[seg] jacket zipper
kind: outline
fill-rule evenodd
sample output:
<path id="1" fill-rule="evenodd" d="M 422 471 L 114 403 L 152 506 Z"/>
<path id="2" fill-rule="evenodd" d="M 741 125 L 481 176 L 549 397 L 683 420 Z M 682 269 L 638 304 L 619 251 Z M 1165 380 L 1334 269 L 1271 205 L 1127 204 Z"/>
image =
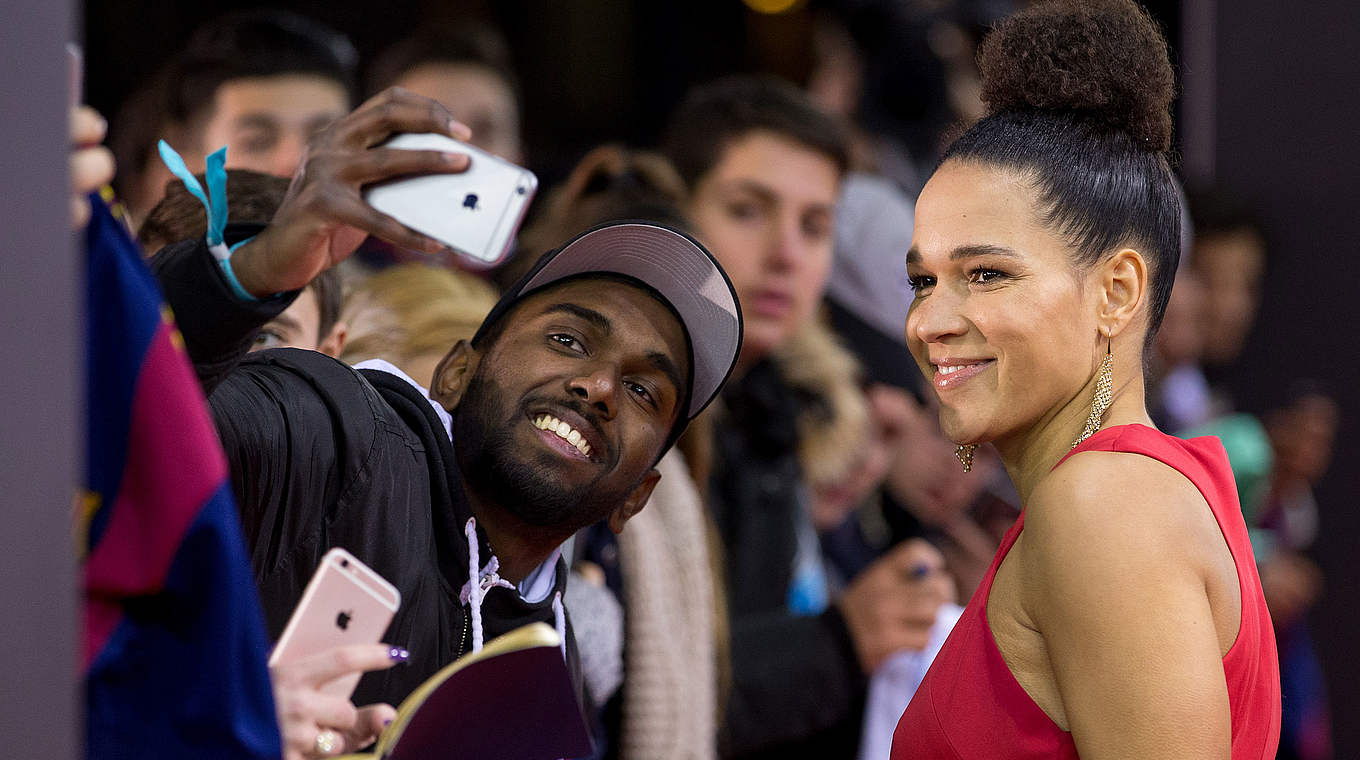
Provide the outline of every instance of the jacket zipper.
<path id="1" fill-rule="evenodd" d="M 464 622 L 462 634 L 460 638 L 458 648 L 455 655 L 455 659 L 462 656 L 466 643 L 469 630 L 469 616 L 465 611 L 464 618 Z"/>

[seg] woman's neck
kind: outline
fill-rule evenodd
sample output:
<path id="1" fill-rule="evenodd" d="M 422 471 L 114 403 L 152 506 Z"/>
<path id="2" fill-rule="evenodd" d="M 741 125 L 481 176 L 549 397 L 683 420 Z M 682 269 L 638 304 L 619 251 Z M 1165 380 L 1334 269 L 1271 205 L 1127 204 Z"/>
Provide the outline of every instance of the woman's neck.
<path id="1" fill-rule="evenodd" d="M 1095 376 L 1067 403 L 1049 412 L 1035 424 L 1025 430 L 994 442 L 1008 473 L 1019 493 L 1022 507 L 1028 506 L 1032 493 L 1053 468 L 1072 448 L 1084 427 L 1091 411 L 1096 385 Z M 1146 409 L 1143 376 L 1140 372 L 1121 383 L 1116 379 L 1112 401 L 1103 418 L 1101 428 L 1130 424 L 1153 425 Z"/>

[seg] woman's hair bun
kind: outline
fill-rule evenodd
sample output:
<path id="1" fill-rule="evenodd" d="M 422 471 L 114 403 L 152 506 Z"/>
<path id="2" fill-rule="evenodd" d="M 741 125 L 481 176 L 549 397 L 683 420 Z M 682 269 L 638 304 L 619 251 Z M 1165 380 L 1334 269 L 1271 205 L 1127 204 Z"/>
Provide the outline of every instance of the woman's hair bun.
<path id="1" fill-rule="evenodd" d="M 1001 21 L 983 42 L 978 58 L 983 80 L 982 96 L 991 113 L 1030 110 L 1079 113 L 1132 136 L 1140 147 L 1154 151 L 1167 151 L 1171 141 L 1171 118 L 1169 107 L 1175 95 L 1174 75 L 1168 57 L 1167 44 L 1156 22 L 1133 0 L 1054 0 L 1037 4 Z"/>

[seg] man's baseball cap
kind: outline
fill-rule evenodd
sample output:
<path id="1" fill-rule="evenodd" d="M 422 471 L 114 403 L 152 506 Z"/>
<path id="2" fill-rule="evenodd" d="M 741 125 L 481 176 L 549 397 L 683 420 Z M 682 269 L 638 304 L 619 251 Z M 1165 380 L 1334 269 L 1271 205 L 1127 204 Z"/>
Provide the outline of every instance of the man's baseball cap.
<path id="1" fill-rule="evenodd" d="M 690 349 L 690 381 L 681 422 L 693 419 L 715 398 L 735 366 L 743 335 L 743 322 L 736 291 L 724 270 L 704 247 L 687 234 L 655 222 L 627 220 L 604 223 L 581 234 L 563 246 L 544 255 L 520 281 L 508 289 L 483 322 L 471 343 L 475 346 L 517 302 L 534 292 L 559 281 L 593 275 L 619 276 L 636 281 L 659 296 L 678 316 Z"/>

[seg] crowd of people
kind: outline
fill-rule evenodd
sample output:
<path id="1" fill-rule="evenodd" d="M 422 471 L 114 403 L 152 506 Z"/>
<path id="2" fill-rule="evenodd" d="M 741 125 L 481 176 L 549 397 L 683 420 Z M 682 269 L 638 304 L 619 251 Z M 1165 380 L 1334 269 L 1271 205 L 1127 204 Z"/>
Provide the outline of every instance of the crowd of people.
<path id="1" fill-rule="evenodd" d="M 948 403 L 949 374 L 984 366 L 938 350 L 965 335 L 948 280 L 969 256 L 990 256 L 985 268 L 959 270 L 968 289 L 1043 271 L 950 227 L 946 213 L 980 201 L 957 188 L 970 182 L 1007 191 L 1017 175 L 1038 180 L 1044 220 L 1100 254 L 1130 243 L 1130 226 L 1112 232 L 1082 215 L 1115 209 L 1154 221 L 1136 264 L 1124 251 L 1110 266 L 1090 373 L 1084 349 L 983 310 L 968 318 L 1015 354 L 1071 355 L 1088 410 L 1103 356 L 1117 379 L 1094 425 L 1144 420 L 1178 437 L 1218 436 L 1228 461 L 1273 631 L 1284 695 L 1280 756 L 1329 757 L 1326 692 L 1306 621 L 1323 583 L 1309 552 L 1318 518 L 1312 491 L 1327 469 L 1339 414 L 1329 391 L 1304 377 L 1263 420 L 1236 410 L 1218 381 L 1231 370 L 1258 308 L 1270 234 L 1228 189 L 1185 186 L 1162 167 L 1168 138 L 1171 82 L 1155 93 L 1165 42 L 1128 21 L 1127 33 L 1152 59 L 1139 86 L 1101 108 L 1160 108 L 1168 126 L 1145 114 L 1106 116 L 1103 126 L 1148 142 L 1119 172 L 1151 199 L 1075 211 L 1082 186 L 1058 165 L 1114 155 L 1124 143 L 1083 136 L 1081 152 L 1021 106 L 996 41 L 979 67 L 973 26 L 939 23 L 929 36 L 874 6 L 825 14 L 816 33 L 815 67 L 806 83 L 741 73 L 699 84 L 678 104 L 652 146 L 600 145 L 534 201 L 509 257 L 494 269 L 468 265 L 444 244 L 397 224 L 362 200 L 374 181 L 465 170 L 468 157 L 377 148 L 390 134 L 439 132 L 533 170 L 522 143 L 521 91 L 504 40 L 488 25 L 425 30 L 362 62 L 343 36 L 312 19 L 273 9 L 230 13 L 201 29 L 109 118 L 114 187 L 181 331 L 224 449 L 270 640 L 278 638 L 324 552 L 336 545 L 392 581 L 403 595 L 383 644 L 278 667 L 270 674 L 286 757 L 318 757 L 368 745 L 393 711 L 430 674 L 484 642 L 529 622 L 546 622 L 566 634 L 566 655 L 600 758 L 933 757 L 940 735 L 976 716 L 921 716 L 957 705 L 932 661 L 957 623 L 961 641 L 976 621 L 964 607 L 979 588 L 1005 661 L 1037 707 L 1089 749 L 1115 739 L 1092 727 L 1118 709 L 1091 681 L 1114 671 L 1072 676 L 1057 655 L 1085 650 L 1043 626 L 1069 609 L 1015 588 L 1017 566 L 1044 572 L 1036 550 L 1063 533 L 1039 505 L 1059 498 L 1011 439 L 992 441 Z M 225 145 L 225 219 L 192 190 L 210 185 L 211 155 Z M 310 674 L 368 671 L 349 700 L 323 694 Z M 895 92 L 905 62 L 938 68 L 937 92 Z M 1214 571 L 1202 618 L 1227 643 Z M 1089 40 L 1133 5 L 1100 0 Z M 602 264 L 599 253 L 647 248 L 639 265 Z M 1252 584 L 1229 582 L 1247 632 Z M 1025 302 L 1036 317 L 1060 313 L 1050 293 Z M 1015 388 L 1017 415 L 1047 387 Z M 1218 540 L 1230 579 L 1241 547 Z M 972 229 L 1033 236 L 991 219 Z"/>

